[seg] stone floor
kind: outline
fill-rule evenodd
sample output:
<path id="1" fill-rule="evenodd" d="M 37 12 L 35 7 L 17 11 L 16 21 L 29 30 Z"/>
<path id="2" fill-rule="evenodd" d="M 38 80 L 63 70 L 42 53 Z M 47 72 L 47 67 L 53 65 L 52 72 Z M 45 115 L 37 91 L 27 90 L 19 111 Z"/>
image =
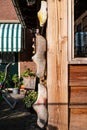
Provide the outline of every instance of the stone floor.
<path id="1" fill-rule="evenodd" d="M 37 120 L 37 116 L 36 113 L 33 112 L 33 113 L 30 112 L 25 108 L 23 100 L 24 96 L 24 94 L 16 94 L 18 95 L 13 95 L 14 97 L 17 101 L 17 103 L 15 109 L 12 110 L 4 100 L 0 103 L 0 130 L 42 130 L 37 126 L 36 122 Z M 46 130 L 45 128 L 44 130 Z"/>

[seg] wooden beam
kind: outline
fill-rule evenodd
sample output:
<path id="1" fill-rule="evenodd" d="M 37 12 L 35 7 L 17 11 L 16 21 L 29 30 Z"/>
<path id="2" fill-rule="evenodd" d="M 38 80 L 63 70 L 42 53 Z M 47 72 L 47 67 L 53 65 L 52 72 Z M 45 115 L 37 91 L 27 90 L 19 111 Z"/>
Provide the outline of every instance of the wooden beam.
<path id="1" fill-rule="evenodd" d="M 59 0 L 48 0 L 48 15 L 47 32 L 47 79 L 48 97 L 48 115 L 49 113 L 48 122 L 48 130 L 68 130 L 68 83 L 67 62 L 67 0 L 57 1 Z"/>

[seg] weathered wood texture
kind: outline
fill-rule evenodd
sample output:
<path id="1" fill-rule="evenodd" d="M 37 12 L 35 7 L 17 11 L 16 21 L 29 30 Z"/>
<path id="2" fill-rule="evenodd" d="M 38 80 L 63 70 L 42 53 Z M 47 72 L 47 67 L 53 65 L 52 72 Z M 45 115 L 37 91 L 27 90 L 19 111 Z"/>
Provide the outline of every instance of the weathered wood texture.
<path id="1" fill-rule="evenodd" d="M 79 86 L 77 87 L 70 87 L 70 92 L 69 90 L 70 98 L 70 104 L 73 105 L 77 105 L 75 106 L 80 105 L 87 105 L 87 87 L 82 87 L 84 86 L 80 87 Z"/>
<path id="2" fill-rule="evenodd" d="M 69 65 L 69 86 L 87 86 L 87 65 Z"/>
<path id="3" fill-rule="evenodd" d="M 70 109 L 70 119 L 69 122 L 70 120 L 70 125 L 69 130 L 87 130 L 87 108 L 77 108 L 75 109 Z"/>
<path id="4" fill-rule="evenodd" d="M 69 65 L 69 75 L 68 73 L 69 77 L 69 130 L 87 130 L 87 65 Z"/>
<path id="5" fill-rule="evenodd" d="M 46 129 L 51 130 L 68 130 L 68 86 L 67 84 L 68 80 L 67 75 L 68 77 L 67 70 L 67 32 L 67 0 L 57 1 L 59 0 L 48 0 L 48 14 L 47 31 L 47 80 L 48 98 L 48 128 Z"/>

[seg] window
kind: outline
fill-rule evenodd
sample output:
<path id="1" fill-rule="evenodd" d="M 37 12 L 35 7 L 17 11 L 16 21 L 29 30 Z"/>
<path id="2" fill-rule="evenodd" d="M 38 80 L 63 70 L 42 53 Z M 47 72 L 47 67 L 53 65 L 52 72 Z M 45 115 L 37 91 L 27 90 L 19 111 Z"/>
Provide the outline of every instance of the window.
<path id="1" fill-rule="evenodd" d="M 87 61 L 87 9 L 86 0 L 68 0 L 68 22 L 69 22 L 68 26 L 69 24 L 68 29 L 69 27 L 68 31 L 69 41 L 69 46 L 68 50 L 69 54 L 69 61 L 75 63 L 77 63 L 78 60 L 78 63 L 86 63 Z"/>

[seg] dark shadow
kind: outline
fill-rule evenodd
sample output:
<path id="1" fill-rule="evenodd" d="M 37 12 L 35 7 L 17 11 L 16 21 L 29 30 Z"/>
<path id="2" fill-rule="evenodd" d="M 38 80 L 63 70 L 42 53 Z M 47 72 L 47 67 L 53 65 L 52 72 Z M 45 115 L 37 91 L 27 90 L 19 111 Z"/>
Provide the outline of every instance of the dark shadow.
<path id="1" fill-rule="evenodd" d="M 58 128 L 54 126 L 50 125 L 48 125 L 48 130 L 58 130 Z"/>
<path id="2" fill-rule="evenodd" d="M 39 126 L 38 128 L 37 125 L 37 117 L 36 113 L 31 113 L 28 111 L 27 110 L 24 105 L 23 98 L 19 98 L 18 100 L 17 98 L 17 104 L 15 108 L 16 109 L 11 110 L 13 109 L 10 109 L 10 108 L 6 102 L 4 102 L 4 99 L 1 103 L 0 101 L 0 129 L 7 130 L 5 129 L 12 130 L 40 130 Z"/>
<path id="3" fill-rule="evenodd" d="M 16 109 L 11 110 L 9 106 L 4 101 L 0 103 L 0 129 L 6 130 L 8 127 L 8 130 L 46 130 L 46 125 L 45 128 L 42 129 L 37 126 L 37 116 L 35 112 L 34 113 L 30 113 L 30 111 L 27 111 L 27 110 L 24 105 L 23 98 L 19 98 L 18 100 L 17 98 L 17 104 L 15 108 Z M 48 130 L 58 130 L 58 128 L 52 125 L 48 124 L 47 123 Z M 67 105 L 67 103 L 49 103 L 48 105 L 54 106 L 57 105 Z M 40 105 L 42 105 L 41 103 Z"/>
<path id="4" fill-rule="evenodd" d="M 20 52 L 20 61 L 32 61 L 32 50 L 33 52 L 32 47 L 32 39 L 33 35 L 32 34 L 28 28 L 27 27 L 24 31 L 24 45 L 23 49 L 24 47 L 23 51 Z"/>

